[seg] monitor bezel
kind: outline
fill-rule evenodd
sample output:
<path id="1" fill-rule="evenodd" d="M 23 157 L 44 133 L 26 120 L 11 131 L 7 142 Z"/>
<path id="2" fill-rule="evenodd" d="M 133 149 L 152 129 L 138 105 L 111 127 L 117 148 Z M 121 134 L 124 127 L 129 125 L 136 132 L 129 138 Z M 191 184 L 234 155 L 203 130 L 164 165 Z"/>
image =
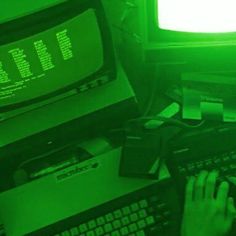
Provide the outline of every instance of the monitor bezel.
<path id="1" fill-rule="evenodd" d="M 2 35 L 0 39 L 0 47 L 19 40 L 26 38 L 54 27 L 84 12 L 89 9 L 94 9 L 97 17 L 97 20 L 101 33 L 104 51 L 103 58 L 104 63 L 100 69 L 88 77 L 61 89 L 52 92 L 48 94 L 17 103 L 1 106 L 0 107 L 0 112 L 5 112 L 29 106 L 50 99 L 59 95 L 65 94 L 70 91 L 75 90 L 79 92 L 81 87 L 103 76 L 107 76 L 108 81 L 112 80 L 116 78 L 116 72 L 114 48 L 113 46 L 111 33 L 109 27 L 103 7 L 103 6 L 100 0 L 69 0 L 58 4 L 29 15 L 0 24 Z"/>

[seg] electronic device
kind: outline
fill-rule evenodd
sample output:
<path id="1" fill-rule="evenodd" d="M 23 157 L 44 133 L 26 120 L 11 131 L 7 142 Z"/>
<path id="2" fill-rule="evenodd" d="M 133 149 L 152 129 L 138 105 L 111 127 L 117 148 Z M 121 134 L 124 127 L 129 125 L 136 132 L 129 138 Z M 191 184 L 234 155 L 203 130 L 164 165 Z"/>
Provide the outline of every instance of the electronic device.
<path id="1" fill-rule="evenodd" d="M 164 183 L 155 184 L 121 197 L 77 215 L 73 216 L 62 221 L 27 235 L 32 236 L 39 236 L 43 235 L 48 236 L 52 235 L 65 236 L 88 235 L 109 235 L 113 236 L 130 235 L 140 236 L 151 235 L 149 236 L 160 235 L 164 236 L 173 235 L 178 235 L 179 226 L 178 221 L 179 223 L 177 212 L 173 212 L 173 208 L 176 209 L 173 193 L 168 189 L 171 183 L 164 181 Z"/>
<path id="2" fill-rule="evenodd" d="M 0 87 L 2 93 L 0 100 L 0 113 L 1 118 L 0 125 L 1 132 L 0 137 L 1 175 L 5 180 L 0 183 L 0 192 L 13 187 L 13 173 L 21 163 L 33 158 L 39 157 L 65 146 L 71 145 L 102 135 L 110 129 L 121 127 L 126 120 L 132 118 L 138 114 L 137 104 L 135 96 L 124 71 L 115 58 L 111 35 L 101 1 L 79 0 L 60 1 L 56 0 L 35 5 L 26 0 L 22 3 L 25 7 L 11 12 L 11 8 L 7 8 L 12 2 L 3 3 L 0 8 L 10 11 L 8 18 L 0 17 L 1 29 L 4 33 L 0 40 L 1 68 L 0 76 L 1 80 Z"/>
<path id="3" fill-rule="evenodd" d="M 0 153 L 0 178 L 5 178 L 0 183 L 0 192 L 14 187 L 14 182 L 13 177 L 14 173 L 23 162 L 39 157 L 46 157 L 56 155 L 57 150 L 77 145 L 86 140 L 105 134 L 110 130 L 120 128 L 129 119 L 138 115 L 137 103 L 133 92 L 125 74 L 121 67 L 118 67 L 118 74 L 117 79 L 105 85 L 94 89 L 45 106 L 39 108 L 6 120 L 0 123 L 1 130 Z M 120 91 L 120 93 L 114 93 L 114 91 Z M 96 97 L 96 103 L 93 102 Z"/>
<path id="4" fill-rule="evenodd" d="M 0 217 L 1 221 L 4 225 L 7 235 L 16 236 L 20 236 L 38 232 L 39 235 L 54 235 L 53 232 L 66 232 L 59 235 L 67 235 L 66 230 L 72 230 L 76 234 L 77 230 L 74 228 L 80 225 L 80 229 L 88 226 L 94 229 L 94 222 L 103 225 L 104 219 L 109 221 L 104 228 L 111 233 L 114 228 L 124 228 L 120 224 L 129 225 L 129 230 L 133 231 L 141 231 L 139 235 L 142 235 L 142 229 L 149 235 L 157 235 L 150 233 L 160 230 L 167 235 L 176 235 L 179 231 L 179 220 L 181 220 L 179 213 L 179 205 L 177 201 L 176 192 L 172 183 L 168 177 L 163 174 L 160 181 L 156 181 L 148 179 L 122 178 L 118 176 L 121 151 L 121 147 L 104 153 L 84 162 L 68 167 L 43 177 L 39 179 L 7 191 L 0 194 Z M 112 217 L 117 217 L 119 220 L 112 220 Z M 125 227 L 122 232 L 127 232 Z M 131 217 L 127 220 L 127 215 Z M 153 224 L 153 220 L 158 223 Z M 146 223 L 150 223 L 149 227 Z M 139 230 L 137 228 L 139 224 Z"/>
<path id="5" fill-rule="evenodd" d="M 119 171 L 120 176 L 128 177 L 149 178 L 158 179 L 161 162 L 160 158 L 161 152 L 161 135 L 159 131 L 155 131 L 145 130 L 144 128 L 135 126 L 131 130 L 127 131 L 125 144 L 123 145 L 120 167 L 120 173 Z"/>
<path id="6" fill-rule="evenodd" d="M 180 197 L 183 201 L 184 187 L 188 176 L 198 175 L 202 169 L 210 171 L 215 170 L 219 171 L 218 183 L 224 180 L 228 181 L 230 184 L 230 195 L 236 196 L 236 185 L 232 183 L 236 174 L 236 150 L 234 140 L 236 133 L 236 127 L 232 125 L 230 126 L 221 126 L 214 128 L 206 128 L 201 131 L 190 132 L 182 135 L 172 141 L 170 147 L 171 150 L 168 156 L 167 165 L 171 175 L 175 179 L 180 195 Z"/>
<path id="7" fill-rule="evenodd" d="M 147 61 L 156 62 L 181 67 L 181 72 L 183 69 L 191 71 L 196 70 L 211 71 L 233 70 L 234 61 L 232 62 L 235 52 L 236 45 L 235 36 L 236 31 L 235 16 L 232 10 L 236 4 L 232 1 L 222 1 L 212 2 L 211 0 L 205 1 L 167 0 L 152 0 L 148 1 L 140 0 L 141 29 L 144 51 L 144 55 Z"/>
<path id="8" fill-rule="evenodd" d="M 112 41 L 102 5 L 100 1 L 89 1 L 85 0 L 79 1 L 71 0 L 59 3 L 45 9 L 40 9 L 36 12 L 19 17 L 16 19 L 1 23 L 1 30 L 3 37 L 1 37 L 0 46 L 1 61 L 0 66 L 0 111 L 7 111 L 44 101 L 51 98 L 55 100 L 57 96 L 65 96 L 69 92 L 81 92 L 96 87 L 116 78 L 116 71 Z"/>
<path id="9" fill-rule="evenodd" d="M 182 77 L 183 94 L 182 92 L 183 100 L 183 112 L 182 117 L 185 119 L 211 120 L 215 120 L 227 122 L 235 122 L 236 120 L 235 113 L 236 115 L 236 107 L 234 106 L 234 102 L 236 83 L 236 77 L 228 76 L 221 76 L 197 73 L 193 74 L 184 74 L 183 72 Z"/>
<path id="10" fill-rule="evenodd" d="M 235 145 L 236 129 L 236 125 L 222 125 L 214 128 L 210 127 L 200 130 L 184 134 L 171 142 L 170 148 L 171 150 L 168 156 L 167 165 L 170 174 L 174 180 L 178 193 L 180 205 L 183 206 L 185 189 L 187 178 L 191 176 L 196 176 L 203 170 L 211 171 L 216 170 L 219 174 L 216 184 L 217 188 L 223 180 L 229 182 L 229 196 L 232 196 L 235 200 L 236 194 L 236 150 Z M 230 233 L 231 236 L 235 235 L 236 229 L 236 224 L 234 224 Z"/>

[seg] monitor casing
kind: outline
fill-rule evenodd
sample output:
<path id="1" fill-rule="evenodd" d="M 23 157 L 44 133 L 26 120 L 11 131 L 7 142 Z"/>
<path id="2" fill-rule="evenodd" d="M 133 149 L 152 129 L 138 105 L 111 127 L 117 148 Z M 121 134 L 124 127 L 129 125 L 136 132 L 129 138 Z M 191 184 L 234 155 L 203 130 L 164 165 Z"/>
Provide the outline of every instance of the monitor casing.
<path id="1" fill-rule="evenodd" d="M 142 40 L 144 55 L 144 59 L 146 62 L 157 63 L 164 65 L 173 66 L 174 69 L 176 65 L 181 69 L 179 70 L 190 71 L 234 71 L 235 63 L 234 59 L 236 51 L 236 33 L 193 33 L 173 31 L 165 30 L 158 27 L 158 7 L 157 9 L 158 0 L 148 0 L 150 1 L 140 0 L 140 19 Z"/>
<path id="2" fill-rule="evenodd" d="M 54 5 L 52 5 L 46 6 L 42 3 L 41 7 L 38 6 L 38 10 L 37 12 L 33 5 L 31 12 L 28 7 L 33 3 L 25 1 L 23 3 L 27 10 L 25 14 L 22 13 L 18 16 L 0 19 L 1 34 L 0 43 L 0 47 L 16 42 L 48 30 L 61 24 L 85 12 L 90 9 L 94 9 L 95 13 L 97 17 L 97 21 L 101 34 L 103 46 L 103 65 L 96 71 L 92 72 L 90 76 L 83 78 L 78 78 L 78 82 L 57 90 L 32 99 L 29 93 L 29 97 L 31 99 L 7 105 L 0 105 L 0 113 L 3 113 L 0 117 L 3 119 L 7 118 L 4 114 L 5 113 L 10 111 L 17 110 L 17 108 L 21 114 L 20 108 L 31 110 L 31 104 L 33 109 L 38 102 L 40 107 L 43 103 L 47 103 L 51 99 L 55 100 L 56 97 L 60 98 L 68 93 L 70 96 L 71 91 L 82 92 L 103 84 L 116 78 L 116 72 L 115 59 L 112 39 L 109 28 L 101 1 L 91 0 L 79 0 L 57 1 L 55 0 Z M 100 80 L 103 76 L 106 76 L 106 79 Z M 25 91 L 30 93 L 29 89 Z"/>
<path id="3" fill-rule="evenodd" d="M 110 130 L 120 128 L 129 119 L 135 117 L 139 114 L 136 98 L 123 69 L 118 62 L 116 58 L 112 42 L 113 42 L 108 23 L 101 2 L 97 0 L 83 0 L 53 1 L 51 0 L 48 6 L 43 0 L 41 5 L 38 3 L 34 6 L 31 1 L 25 0 L 23 1 L 27 14 L 17 12 L 14 18 L 12 14 L 12 16 L 4 20 L 0 18 L 2 30 L 9 33 L 0 39 L 1 44 L 27 36 L 24 29 L 19 36 L 13 32 L 23 30 L 25 26 L 30 24 L 33 31 L 37 28 L 33 20 L 37 18 L 42 30 L 45 26 L 45 21 L 49 25 L 53 24 L 52 20 L 49 21 L 40 19 L 42 14 L 48 16 L 52 13 L 55 17 L 55 22 L 66 20 L 67 16 L 64 13 L 66 9 L 74 11 L 73 7 L 73 3 L 78 4 L 79 3 L 86 8 L 91 7 L 95 7 L 97 12 L 104 38 L 104 59 L 105 63 L 100 71 L 83 81 L 84 84 L 79 84 L 69 89 L 34 100 L 29 101 L 23 104 L 14 104 L 8 107 L 0 108 L 1 116 L 0 127 L 1 131 L 0 138 L 0 179 L 4 179 L 0 184 L 0 192 L 16 187 L 13 176 L 15 172 L 23 162 L 27 162 L 38 157 L 52 152 L 57 149 L 77 144 L 104 134 Z M 109 83 L 94 87 L 83 92 L 79 92 L 79 86 L 89 86 L 96 79 L 107 80 L 108 77 Z M 13 4 L 14 0 L 10 0 L 9 4 Z M 61 14 L 64 16 L 60 19 Z"/>

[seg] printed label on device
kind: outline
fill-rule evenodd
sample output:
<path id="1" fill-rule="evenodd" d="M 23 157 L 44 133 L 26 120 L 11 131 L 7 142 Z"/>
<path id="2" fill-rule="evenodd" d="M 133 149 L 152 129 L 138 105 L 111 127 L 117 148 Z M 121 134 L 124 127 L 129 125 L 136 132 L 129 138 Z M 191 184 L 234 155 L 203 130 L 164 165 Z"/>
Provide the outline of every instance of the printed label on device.
<path id="1" fill-rule="evenodd" d="M 89 171 L 91 171 L 97 169 L 100 165 L 99 161 L 95 160 L 96 161 L 87 162 L 83 164 L 80 164 L 82 163 L 72 166 L 71 166 L 58 172 L 54 174 L 56 181 L 56 182 L 60 182 L 68 179 L 80 174 L 87 173 Z"/>

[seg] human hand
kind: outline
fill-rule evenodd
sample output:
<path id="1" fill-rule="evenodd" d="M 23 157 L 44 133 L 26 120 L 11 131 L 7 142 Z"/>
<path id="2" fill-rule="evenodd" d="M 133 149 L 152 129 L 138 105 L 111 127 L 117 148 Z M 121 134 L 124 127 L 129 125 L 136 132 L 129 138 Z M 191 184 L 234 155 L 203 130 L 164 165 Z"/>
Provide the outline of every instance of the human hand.
<path id="1" fill-rule="evenodd" d="M 184 212 L 181 231 L 181 236 L 224 236 L 230 231 L 236 212 L 233 199 L 230 197 L 228 197 L 229 188 L 229 184 L 223 181 L 216 192 L 216 181 L 218 175 L 216 171 L 208 173 L 207 171 L 202 171 L 198 177 L 190 177 L 186 187 Z M 215 197 L 215 190 L 217 195 Z"/>

